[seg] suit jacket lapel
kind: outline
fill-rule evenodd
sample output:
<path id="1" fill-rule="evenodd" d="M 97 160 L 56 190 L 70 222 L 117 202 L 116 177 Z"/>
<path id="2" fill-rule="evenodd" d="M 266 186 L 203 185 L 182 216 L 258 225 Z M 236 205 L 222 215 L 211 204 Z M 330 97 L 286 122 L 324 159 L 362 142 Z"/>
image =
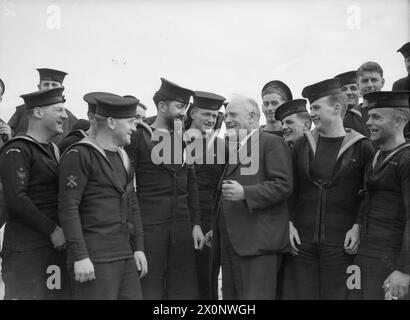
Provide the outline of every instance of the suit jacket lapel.
<path id="1" fill-rule="evenodd" d="M 226 176 L 228 176 L 234 173 L 242 164 L 241 160 L 241 156 L 243 153 L 246 157 L 247 156 L 251 155 L 252 149 L 252 145 L 259 143 L 259 139 L 264 129 L 260 128 L 259 129 L 254 131 L 251 135 L 246 141 L 244 145 L 243 144 L 235 154 L 236 158 L 236 164 L 231 164 L 231 159 L 229 159 L 229 162 L 228 167 L 226 172 Z M 246 154 L 244 154 L 244 149 L 242 149 L 246 147 Z"/>
<path id="2" fill-rule="evenodd" d="M 232 174 L 241 164 L 240 164 L 238 160 L 237 162 L 239 163 L 233 164 L 229 163 L 227 167 L 226 174 L 225 176 L 228 176 Z"/>

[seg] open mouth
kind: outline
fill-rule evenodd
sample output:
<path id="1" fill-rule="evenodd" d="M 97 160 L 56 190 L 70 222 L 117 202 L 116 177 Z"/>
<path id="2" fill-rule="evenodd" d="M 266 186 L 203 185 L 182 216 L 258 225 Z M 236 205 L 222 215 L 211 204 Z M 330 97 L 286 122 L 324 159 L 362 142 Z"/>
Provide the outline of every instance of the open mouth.
<path id="1" fill-rule="evenodd" d="M 292 132 L 292 130 L 283 130 L 283 133 L 284 137 L 291 136 Z"/>

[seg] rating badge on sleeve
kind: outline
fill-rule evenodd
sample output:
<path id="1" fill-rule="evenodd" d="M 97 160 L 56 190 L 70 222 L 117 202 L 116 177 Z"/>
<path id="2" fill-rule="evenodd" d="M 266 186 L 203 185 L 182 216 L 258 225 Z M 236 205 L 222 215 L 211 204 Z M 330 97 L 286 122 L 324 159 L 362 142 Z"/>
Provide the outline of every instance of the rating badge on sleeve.
<path id="1" fill-rule="evenodd" d="M 77 177 L 73 175 L 71 175 L 67 176 L 67 178 L 68 182 L 67 182 L 66 186 L 73 189 L 73 188 L 77 187 L 77 182 L 75 181 L 77 178 Z"/>

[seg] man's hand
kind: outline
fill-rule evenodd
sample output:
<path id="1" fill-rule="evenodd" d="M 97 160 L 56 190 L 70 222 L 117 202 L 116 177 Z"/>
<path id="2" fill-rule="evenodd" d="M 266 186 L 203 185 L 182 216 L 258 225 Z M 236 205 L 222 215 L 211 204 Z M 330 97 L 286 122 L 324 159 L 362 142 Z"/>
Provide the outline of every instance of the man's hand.
<path id="1" fill-rule="evenodd" d="M 389 291 L 392 296 L 397 298 L 401 298 L 405 297 L 408 293 L 408 291 L 410 284 L 410 275 L 406 274 L 403 273 L 397 270 L 394 270 L 388 277 L 384 282 L 383 287 L 385 291 Z"/>
<path id="2" fill-rule="evenodd" d="M 194 244 L 195 251 L 196 250 L 202 250 L 202 247 L 203 249 L 205 239 L 202 231 L 200 226 L 199 225 L 195 225 L 193 228 L 192 233 Z"/>
<path id="3" fill-rule="evenodd" d="M 297 230 L 294 226 L 292 222 L 290 220 L 289 225 L 289 232 L 291 248 L 290 249 L 290 253 L 295 256 L 299 254 L 299 250 L 296 245 L 301 245 L 301 243 L 299 235 Z"/>
<path id="4" fill-rule="evenodd" d="M 0 134 L 6 134 L 10 140 L 11 137 L 11 130 L 10 126 L 6 123 L 2 121 L 0 121 Z"/>
<path id="5" fill-rule="evenodd" d="M 223 181 L 222 188 L 222 192 L 224 199 L 228 200 L 229 201 L 240 201 L 245 199 L 244 191 L 243 186 L 236 181 L 234 180 L 225 180 L 227 181 Z"/>
<path id="6" fill-rule="evenodd" d="M 147 262 L 145 255 L 143 251 L 135 251 L 134 254 L 134 256 L 138 271 L 140 272 L 140 278 L 142 278 L 148 273 L 148 269 Z"/>
<path id="7" fill-rule="evenodd" d="M 352 255 L 357 253 L 359 247 L 360 241 L 360 228 L 358 224 L 354 224 L 352 228 L 346 233 L 344 244 L 344 248 L 345 252 Z"/>
<path id="8" fill-rule="evenodd" d="M 75 280 L 80 282 L 81 283 L 89 281 L 96 279 L 95 274 L 94 268 L 93 264 L 89 258 L 87 258 L 74 262 L 74 266 Z"/>
<path id="9" fill-rule="evenodd" d="M 58 226 L 57 226 L 54 231 L 50 234 L 50 238 L 54 248 L 60 251 L 66 248 L 66 242 L 65 237 L 63 231 L 63 229 Z"/>
<path id="10" fill-rule="evenodd" d="M 209 246 L 207 247 L 212 247 L 213 235 L 213 231 L 212 229 L 208 231 L 205 236 L 205 245 Z"/>

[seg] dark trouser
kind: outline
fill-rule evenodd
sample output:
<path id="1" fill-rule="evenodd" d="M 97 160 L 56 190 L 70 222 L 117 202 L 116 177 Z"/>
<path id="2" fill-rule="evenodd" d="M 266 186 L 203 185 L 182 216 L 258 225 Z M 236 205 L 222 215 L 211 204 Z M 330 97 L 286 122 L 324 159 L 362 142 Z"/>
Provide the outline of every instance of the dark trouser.
<path id="1" fill-rule="evenodd" d="M 277 283 L 277 276 L 283 255 L 270 254 L 255 256 L 240 256 L 235 253 L 228 237 L 226 229 L 222 219 L 220 219 L 219 227 L 220 237 L 220 242 L 222 273 L 222 296 L 224 300 L 272 300 L 276 299 Z"/>
<path id="2" fill-rule="evenodd" d="M 70 267 L 71 281 L 74 300 L 142 300 L 142 294 L 140 281 L 136 263 L 134 258 L 129 258 L 112 262 L 94 263 L 95 279 L 91 281 L 81 283 L 75 280 L 73 267 Z"/>
<path id="3" fill-rule="evenodd" d="M 144 226 L 144 240 L 145 252 L 148 263 L 148 273 L 142 280 L 142 288 L 144 299 L 153 300 L 153 299 L 190 300 L 198 298 L 198 285 L 196 271 L 193 239 L 192 234 L 192 226 L 190 222 L 169 223 L 157 225 L 148 225 Z"/>
<path id="4" fill-rule="evenodd" d="M 211 254 L 211 263 L 210 286 L 210 300 L 219 300 L 218 284 L 219 286 L 219 276 L 221 265 L 220 239 L 219 232 L 218 228 L 214 226 L 213 231 L 212 246 L 210 256 Z"/>
<path id="5" fill-rule="evenodd" d="M 211 250 L 208 246 L 204 245 L 203 249 L 195 251 L 195 256 L 197 272 L 198 281 L 199 299 L 203 300 L 207 300 L 211 299 L 210 284 L 211 278 Z M 209 221 L 201 221 L 201 226 L 204 236 L 210 230 Z"/>
<path id="6" fill-rule="evenodd" d="M 380 253 L 380 255 L 373 255 L 369 256 L 361 254 L 359 248 L 359 252 L 352 263 L 360 268 L 361 284 L 361 289 L 351 290 L 349 298 L 353 300 L 384 300 L 384 296 L 383 283 L 394 270 L 394 260 L 391 256 Z"/>
<path id="7" fill-rule="evenodd" d="M 66 266 L 66 251 L 58 252 L 52 248 L 44 247 L 46 248 L 38 248 L 27 251 L 20 252 L 4 248 L 1 254 L 2 258 L 2 276 L 5 286 L 5 291 L 4 300 L 16 299 L 33 300 L 48 300 L 69 299 L 71 298 Z"/>
<path id="8" fill-rule="evenodd" d="M 344 251 L 343 247 L 339 247 L 322 244 L 314 244 L 302 240 L 302 244 L 299 248 L 298 256 L 286 255 L 284 262 L 283 277 L 281 292 L 281 298 L 293 300 L 295 299 L 306 300 L 343 300 L 348 298 L 347 280 L 348 276 L 347 271 L 348 266 L 352 264 L 353 260 L 353 256 L 348 254 Z"/>

